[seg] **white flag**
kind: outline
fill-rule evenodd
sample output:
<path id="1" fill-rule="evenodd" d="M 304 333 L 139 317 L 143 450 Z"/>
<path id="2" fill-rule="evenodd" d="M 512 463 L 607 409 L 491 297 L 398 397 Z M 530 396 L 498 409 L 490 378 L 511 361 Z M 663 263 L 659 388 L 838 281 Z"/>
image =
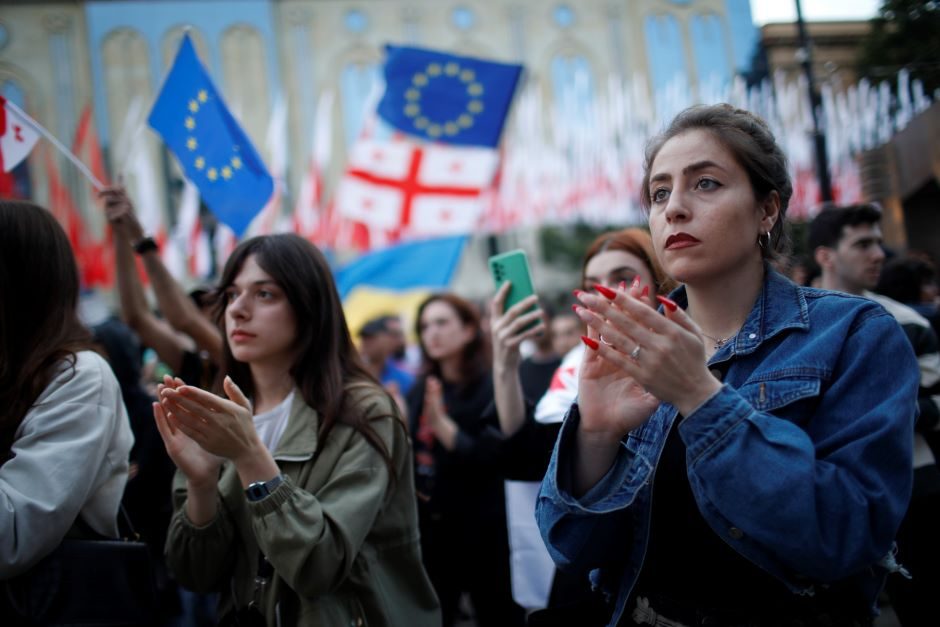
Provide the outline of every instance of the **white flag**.
<path id="1" fill-rule="evenodd" d="M 27 116 L 0 95 L 0 165 L 4 172 L 9 172 L 21 162 L 27 156 L 41 135 L 35 130 L 35 123 Z"/>

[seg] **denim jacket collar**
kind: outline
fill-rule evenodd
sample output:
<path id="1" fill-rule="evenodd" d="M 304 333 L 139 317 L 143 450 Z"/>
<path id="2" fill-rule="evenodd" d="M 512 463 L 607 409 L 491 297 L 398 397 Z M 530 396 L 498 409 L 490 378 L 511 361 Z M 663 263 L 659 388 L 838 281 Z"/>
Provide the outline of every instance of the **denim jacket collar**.
<path id="1" fill-rule="evenodd" d="M 764 341 L 788 329 L 809 329 L 809 321 L 807 304 L 803 293 L 798 286 L 772 268 L 769 264 L 764 262 L 764 279 L 760 293 L 742 327 L 734 337 L 734 341 L 718 352 L 715 356 L 729 357 L 733 355 L 746 355 L 752 353 Z M 682 285 L 670 294 L 669 298 L 685 310 L 688 305 L 686 285 Z M 731 354 L 724 354 L 730 349 Z"/>

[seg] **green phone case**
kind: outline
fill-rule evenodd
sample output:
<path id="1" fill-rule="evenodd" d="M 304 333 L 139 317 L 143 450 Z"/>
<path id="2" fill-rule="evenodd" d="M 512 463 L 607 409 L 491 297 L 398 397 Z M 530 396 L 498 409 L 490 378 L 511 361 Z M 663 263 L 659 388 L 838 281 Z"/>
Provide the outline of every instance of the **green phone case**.
<path id="1" fill-rule="evenodd" d="M 504 305 L 504 312 L 520 301 L 535 293 L 525 251 L 519 249 L 495 255 L 489 258 L 488 263 L 497 291 L 507 280 L 512 283 Z M 527 311 L 534 310 L 538 307 L 534 306 Z"/>

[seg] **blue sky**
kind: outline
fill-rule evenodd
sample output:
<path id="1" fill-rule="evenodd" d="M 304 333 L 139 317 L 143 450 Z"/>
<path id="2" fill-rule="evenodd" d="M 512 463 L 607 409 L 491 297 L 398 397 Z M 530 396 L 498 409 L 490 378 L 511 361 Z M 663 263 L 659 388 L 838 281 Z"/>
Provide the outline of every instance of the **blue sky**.
<path id="1" fill-rule="evenodd" d="M 881 4 L 881 0 L 802 0 L 802 10 L 804 19 L 809 20 L 869 19 L 875 16 Z M 751 5 L 753 20 L 758 26 L 771 22 L 785 22 L 794 21 L 796 17 L 795 0 L 751 0 Z"/>

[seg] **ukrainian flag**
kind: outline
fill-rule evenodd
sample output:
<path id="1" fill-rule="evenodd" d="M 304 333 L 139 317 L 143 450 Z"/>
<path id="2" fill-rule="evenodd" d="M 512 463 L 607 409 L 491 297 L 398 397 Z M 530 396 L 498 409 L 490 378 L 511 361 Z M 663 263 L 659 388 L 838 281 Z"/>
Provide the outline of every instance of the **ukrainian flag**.
<path id="1" fill-rule="evenodd" d="M 369 320 L 381 315 L 392 314 L 401 316 L 407 328 L 409 321 L 413 321 L 418 305 L 433 292 L 448 287 L 461 256 L 468 236 L 458 236 L 438 239 L 408 242 L 361 256 L 336 272 L 337 287 L 343 300 L 347 323 L 354 336 L 360 327 Z"/>

